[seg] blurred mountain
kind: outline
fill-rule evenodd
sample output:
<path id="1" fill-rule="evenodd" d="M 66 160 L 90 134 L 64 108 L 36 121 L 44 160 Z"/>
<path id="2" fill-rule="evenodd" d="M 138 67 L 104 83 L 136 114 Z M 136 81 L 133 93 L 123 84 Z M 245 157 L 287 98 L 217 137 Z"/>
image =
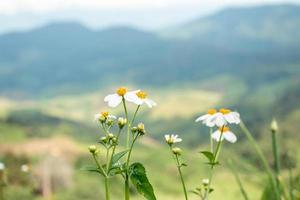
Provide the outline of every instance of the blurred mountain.
<path id="1" fill-rule="evenodd" d="M 156 33 L 147 32 L 128 27 L 115 27 L 99 31 L 93 31 L 77 23 L 55 23 L 30 31 L 6 34 L 0 36 L 0 84 L 1 94 L 25 96 L 69 91 L 76 92 L 80 90 L 91 90 L 112 82 L 127 82 L 152 85 L 197 81 L 227 73 L 240 77 L 252 86 L 280 78 L 289 78 L 294 75 L 300 59 L 300 39 L 295 36 L 300 34 L 300 7 L 292 5 L 283 5 L 279 6 L 267 6 L 244 8 L 232 8 L 221 11 L 213 15 Z"/>

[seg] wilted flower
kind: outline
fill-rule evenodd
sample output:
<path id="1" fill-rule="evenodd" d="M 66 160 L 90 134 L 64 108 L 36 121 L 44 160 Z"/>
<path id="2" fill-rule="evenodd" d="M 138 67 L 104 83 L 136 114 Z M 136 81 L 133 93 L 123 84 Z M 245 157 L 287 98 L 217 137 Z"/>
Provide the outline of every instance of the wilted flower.
<path id="1" fill-rule="evenodd" d="M 199 117 L 195 120 L 195 122 L 199 122 L 202 121 L 202 123 L 209 127 L 211 127 L 215 126 L 215 124 L 213 120 L 215 115 L 217 112 L 217 110 L 215 109 L 209 109 L 207 113 L 208 114 L 205 114 Z"/>
<path id="2" fill-rule="evenodd" d="M 88 150 L 91 152 L 89 153 L 95 154 L 96 150 L 97 152 L 97 147 L 94 145 L 92 145 L 88 147 Z"/>
<path id="3" fill-rule="evenodd" d="M 224 138 L 228 141 L 232 143 L 235 143 L 237 139 L 237 138 L 234 133 L 230 131 L 229 127 L 224 126 L 222 127 L 221 127 L 216 131 L 212 134 L 212 138 L 218 142 L 221 140 L 222 142 L 224 139 Z"/>
<path id="4" fill-rule="evenodd" d="M 143 105 L 141 104 L 145 103 L 147 104 L 149 108 L 153 108 L 152 107 L 157 105 L 154 101 L 146 97 L 148 96 L 146 92 L 140 90 L 136 90 L 138 91 L 129 92 L 128 96 L 129 94 L 134 101 L 132 101 L 138 105 Z"/>
<path id="5" fill-rule="evenodd" d="M 175 143 L 178 143 L 182 141 L 182 139 L 177 136 L 179 135 L 173 135 L 175 134 L 168 135 L 168 134 L 164 136 L 167 144 L 171 145 Z"/>
<path id="6" fill-rule="evenodd" d="M 119 87 L 121 88 L 118 88 L 115 94 L 111 94 L 106 96 L 104 99 L 105 103 L 106 101 L 110 107 L 115 107 L 119 105 L 122 101 L 123 98 L 128 101 L 131 102 L 136 102 L 137 98 L 137 96 L 132 94 L 137 92 L 139 91 L 136 91 L 128 92 L 127 88 L 123 87 Z"/>
<path id="7" fill-rule="evenodd" d="M 5 164 L 1 162 L 0 163 L 0 171 L 3 171 L 5 168 Z"/>
<path id="8" fill-rule="evenodd" d="M 127 123 L 127 119 L 125 118 L 119 117 L 118 120 L 118 125 L 121 130 Z"/>
<path id="9" fill-rule="evenodd" d="M 182 153 L 182 151 L 179 147 L 175 147 L 171 149 L 173 150 L 172 151 L 175 155 L 179 155 L 179 157 Z"/>
<path id="10" fill-rule="evenodd" d="M 94 117 L 94 121 L 101 121 L 99 122 L 103 123 L 107 120 L 109 119 L 110 120 L 116 119 L 117 118 L 113 115 L 110 115 L 109 112 L 105 111 L 106 112 L 102 112 L 99 114 L 95 114 Z"/>
<path id="11" fill-rule="evenodd" d="M 273 133 L 276 133 L 278 130 L 278 125 L 276 120 L 274 118 L 271 123 L 271 124 L 270 128 Z"/>

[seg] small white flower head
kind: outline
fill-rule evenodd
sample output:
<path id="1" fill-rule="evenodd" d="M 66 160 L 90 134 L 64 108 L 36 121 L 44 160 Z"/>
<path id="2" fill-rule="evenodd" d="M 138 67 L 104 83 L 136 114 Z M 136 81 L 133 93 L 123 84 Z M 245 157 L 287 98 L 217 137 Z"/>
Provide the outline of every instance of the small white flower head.
<path id="1" fill-rule="evenodd" d="M 218 129 L 218 130 L 213 133 L 212 134 L 212 138 L 218 142 L 221 140 L 222 142 L 224 139 L 227 140 L 228 142 L 235 143 L 237 140 L 237 138 L 234 133 L 230 131 L 229 127 L 223 126 Z"/>
<path id="2" fill-rule="evenodd" d="M 23 164 L 22 166 L 21 164 L 21 171 L 25 173 L 29 172 L 29 166 L 27 164 Z"/>
<path id="3" fill-rule="evenodd" d="M 137 126 L 137 131 L 139 135 L 144 135 L 146 132 L 145 127 L 143 123 L 139 123 Z"/>
<path id="4" fill-rule="evenodd" d="M 232 111 L 229 109 L 222 108 L 215 114 L 214 115 L 212 119 L 212 122 L 219 127 L 221 127 L 227 124 L 239 124 L 241 120 L 240 119 L 240 114 L 237 112 Z"/>
<path id="5" fill-rule="evenodd" d="M 103 123 L 107 120 L 112 120 L 116 119 L 116 116 L 108 114 L 110 113 L 106 111 L 103 111 L 105 112 L 101 112 L 100 114 L 95 114 L 94 117 L 94 121 L 98 121 L 102 123 Z"/>
<path id="6" fill-rule="evenodd" d="M 270 130 L 271 128 L 271 132 L 276 133 L 278 130 L 278 125 L 276 120 L 274 118 L 271 123 Z"/>
<path id="7" fill-rule="evenodd" d="M 128 95 L 132 101 L 134 103 L 138 105 L 141 105 L 145 103 L 147 104 L 149 108 L 153 108 L 152 107 L 157 105 L 154 101 L 146 97 L 148 97 L 148 96 L 146 92 L 139 90 L 135 91 L 133 91 L 128 93 Z"/>
<path id="8" fill-rule="evenodd" d="M 214 117 L 217 112 L 217 110 L 215 109 L 209 109 L 207 113 L 199 117 L 195 120 L 195 122 L 199 122 L 202 121 L 202 123 L 209 127 L 211 127 L 215 126 Z"/>
<path id="9" fill-rule="evenodd" d="M 176 155 L 180 156 L 182 154 L 182 150 L 178 147 L 174 147 L 173 149 L 172 147 L 172 151 L 174 155 Z"/>
<path id="10" fill-rule="evenodd" d="M 209 179 L 202 179 L 202 183 L 205 187 L 206 186 L 209 184 Z"/>
<path id="11" fill-rule="evenodd" d="M 116 90 L 116 93 L 108 95 L 104 98 L 104 101 L 108 103 L 108 106 L 112 107 L 116 107 L 122 102 L 123 98 L 127 101 L 131 102 L 135 102 L 137 99 L 137 97 L 133 95 L 132 96 L 132 92 L 128 92 L 127 88 L 123 87 L 121 87 Z M 137 91 L 133 91 L 134 93 L 139 92 Z"/>
<path id="12" fill-rule="evenodd" d="M 1 162 L 0 163 L 0 171 L 3 171 L 5 168 L 5 164 Z"/>
<path id="13" fill-rule="evenodd" d="M 167 144 L 171 145 L 175 143 L 178 143 L 182 141 L 182 139 L 177 136 L 179 135 L 173 135 L 175 134 L 168 135 L 168 134 L 164 136 Z"/>

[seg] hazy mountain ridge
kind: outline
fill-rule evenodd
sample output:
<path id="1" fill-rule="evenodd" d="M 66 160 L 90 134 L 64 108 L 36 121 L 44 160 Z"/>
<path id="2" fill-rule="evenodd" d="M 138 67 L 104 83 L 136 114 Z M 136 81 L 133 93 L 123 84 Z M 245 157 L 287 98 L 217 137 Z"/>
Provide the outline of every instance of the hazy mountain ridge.
<path id="1" fill-rule="evenodd" d="M 159 34 L 143 31 L 128 27 L 115 27 L 98 31 L 91 30 L 77 23 L 56 23 L 26 32 L 5 34 L 0 36 L 0 87 L 3 94 L 24 94 L 28 96 L 44 93 L 48 91 L 71 90 L 76 92 L 77 88 L 84 90 L 101 87 L 109 82 L 127 82 L 151 85 L 156 85 L 173 83 L 201 81 L 225 73 L 240 76 L 250 87 L 279 79 L 288 79 L 295 76 L 300 71 L 291 66 L 297 66 L 300 62 L 300 43 L 295 35 L 300 31 L 300 11 L 300 7 L 292 5 L 283 5 L 281 6 L 267 6 L 244 8 L 230 8 L 204 18 L 198 19 L 173 29 L 167 38 L 163 37 Z M 271 35 L 261 35 L 261 31 L 271 28 Z M 189 37 L 180 38 L 181 33 L 188 33 Z M 130 80 L 123 81 L 123 76 L 130 77 Z M 284 36 L 288 41 L 280 40 Z M 273 30 L 281 30 L 279 34 Z M 246 27 L 242 32 L 241 26 Z M 285 27 L 290 27 L 286 31 Z"/>

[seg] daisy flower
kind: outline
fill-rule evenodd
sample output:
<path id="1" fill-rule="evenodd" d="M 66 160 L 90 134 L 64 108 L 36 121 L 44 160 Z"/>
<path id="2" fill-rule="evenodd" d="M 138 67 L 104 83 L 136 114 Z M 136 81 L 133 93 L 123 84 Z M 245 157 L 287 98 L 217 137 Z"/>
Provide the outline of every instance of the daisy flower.
<path id="1" fill-rule="evenodd" d="M 116 90 L 116 93 L 108 95 L 104 98 L 104 101 L 107 102 L 110 107 L 116 107 L 122 102 L 123 98 L 128 101 L 133 102 L 135 102 L 137 99 L 136 95 L 132 95 L 132 92 L 128 92 L 127 88 L 123 87 L 121 87 Z M 133 91 L 135 93 L 139 91 Z"/>
<path id="2" fill-rule="evenodd" d="M 164 136 L 167 144 L 171 145 L 175 143 L 178 143 L 182 141 L 182 139 L 177 136 L 179 135 L 173 135 L 175 134 L 168 135 L 168 134 Z"/>
<path id="3" fill-rule="evenodd" d="M 212 138 L 218 142 L 221 140 L 222 142 L 224 139 L 227 140 L 228 142 L 235 143 L 237 140 L 237 138 L 234 133 L 230 131 L 229 127 L 225 126 L 221 127 L 216 131 L 212 134 Z"/>
<path id="4" fill-rule="evenodd" d="M 216 113 L 217 115 L 217 110 L 215 109 L 209 109 L 207 113 L 199 117 L 195 120 L 195 122 L 199 122 L 202 121 L 202 123 L 209 127 L 211 127 L 215 126 L 214 118 Z"/>
<path id="5" fill-rule="evenodd" d="M 146 97 L 148 96 L 146 92 L 139 90 L 135 91 L 133 91 L 128 93 L 128 95 L 130 99 L 130 101 L 131 101 L 137 104 L 137 105 L 141 105 L 145 103 L 147 104 L 149 108 L 153 108 L 152 107 L 157 105 L 154 101 Z"/>
<path id="6" fill-rule="evenodd" d="M 94 121 L 104 121 L 108 119 L 116 119 L 116 116 L 108 114 L 110 113 L 106 111 L 104 112 L 99 113 L 101 114 L 95 114 L 94 117 Z"/>
<path id="7" fill-rule="evenodd" d="M 230 124 L 239 124 L 241 120 L 240 119 L 240 114 L 237 112 L 232 111 L 229 109 L 227 109 L 223 108 L 218 111 L 220 112 L 215 113 L 211 120 L 213 124 L 218 125 L 216 126 L 221 127 L 229 123 Z"/>

